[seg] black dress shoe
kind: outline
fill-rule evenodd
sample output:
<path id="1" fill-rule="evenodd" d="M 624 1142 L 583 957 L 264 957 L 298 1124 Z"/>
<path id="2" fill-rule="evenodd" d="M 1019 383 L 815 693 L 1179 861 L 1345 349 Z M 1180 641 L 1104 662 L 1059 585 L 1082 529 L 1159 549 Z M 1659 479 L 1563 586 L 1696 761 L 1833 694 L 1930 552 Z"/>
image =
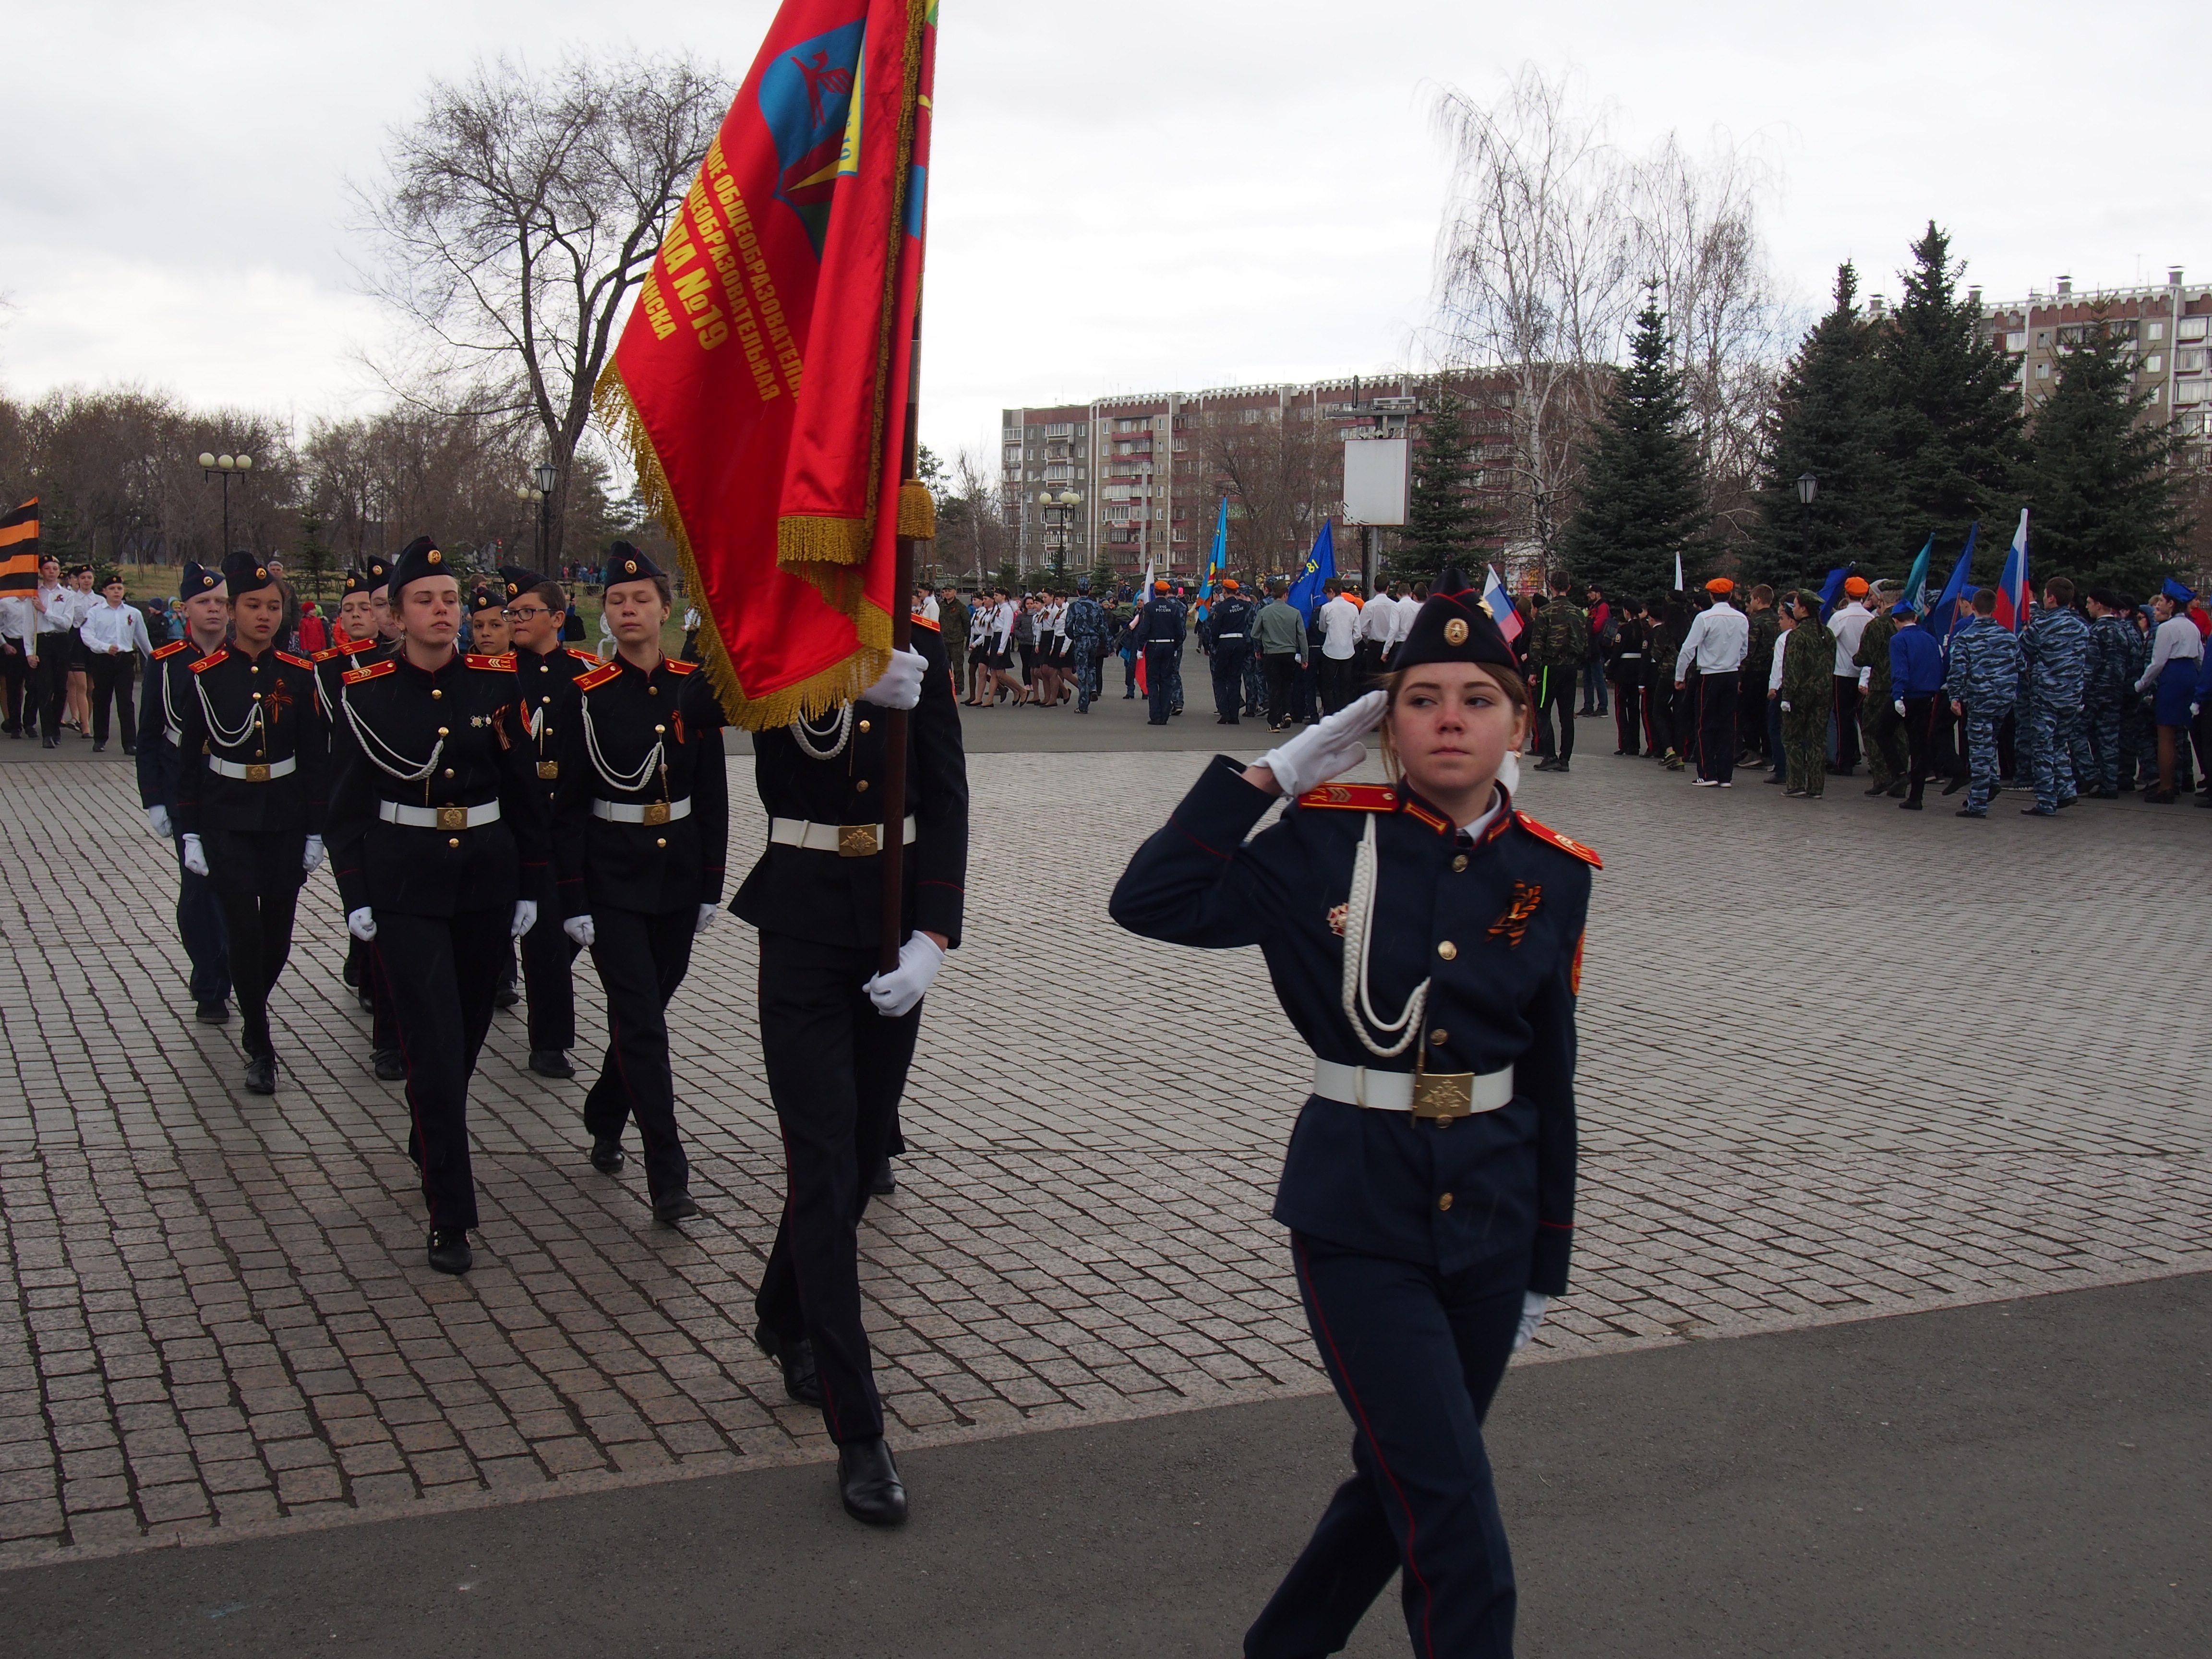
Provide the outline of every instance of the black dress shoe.
<path id="1" fill-rule="evenodd" d="M 777 1361 L 781 1370 L 787 1394 L 794 1401 L 819 1407 L 823 1401 L 811 1341 L 803 1336 L 787 1340 L 780 1339 L 764 1325 L 757 1328 L 754 1339 L 763 1354 Z"/>
<path id="2" fill-rule="evenodd" d="M 2100 788 L 2094 793 L 2094 798 L 2105 800 L 2112 800 L 2118 799 L 2119 792 L 2117 788 Z"/>
<path id="3" fill-rule="evenodd" d="M 277 1067 L 273 1054 L 248 1056 L 244 1079 L 244 1086 L 248 1091 L 261 1095 L 271 1095 L 275 1092 Z"/>
<path id="4" fill-rule="evenodd" d="M 1941 793 L 1946 797 L 1952 795 L 1965 787 L 1967 781 L 1964 778 L 1954 776 L 1945 785 Z"/>
<path id="5" fill-rule="evenodd" d="M 1863 793 L 1869 797 L 1877 797 L 1889 793 L 1890 786 L 1886 783 L 1877 783 Z"/>
<path id="6" fill-rule="evenodd" d="M 405 1069 L 403 1059 L 398 1050 L 392 1048 L 372 1050 L 371 1060 L 374 1074 L 379 1079 L 389 1081 L 404 1079 Z"/>
<path id="7" fill-rule="evenodd" d="M 1923 802 L 1916 799 L 1908 799 L 1899 802 L 1900 810 L 1923 811 Z"/>
<path id="8" fill-rule="evenodd" d="M 605 1174 L 614 1174 L 623 1168 L 626 1160 L 618 1136 L 595 1138 L 589 1157 L 589 1161 L 594 1169 Z"/>
<path id="9" fill-rule="evenodd" d="M 97 754 L 105 752 L 106 745 L 105 741 L 95 741 L 94 752 Z"/>
<path id="10" fill-rule="evenodd" d="M 575 1076 L 574 1066 L 566 1060 L 564 1051 L 534 1049 L 529 1054 L 528 1069 L 538 1075 L 556 1079 L 570 1079 Z"/>
<path id="11" fill-rule="evenodd" d="M 472 1265 L 472 1254 L 465 1229 L 434 1229 L 429 1233 L 428 1245 L 428 1262 L 432 1268 L 441 1273 L 458 1275 L 467 1273 Z"/>
<path id="12" fill-rule="evenodd" d="M 699 1206 L 686 1192 L 680 1191 L 654 1200 L 653 1210 L 656 1223 L 665 1226 L 674 1226 L 684 1221 L 698 1218 L 702 1213 Z"/>
<path id="13" fill-rule="evenodd" d="M 906 1492 L 885 1441 L 879 1437 L 840 1445 L 839 1474 L 841 1494 L 846 1512 L 855 1519 L 872 1526 L 892 1527 L 903 1523 L 908 1516 Z"/>
<path id="14" fill-rule="evenodd" d="M 199 1023 L 206 1024 L 225 1024 L 230 1018 L 230 1009 L 225 999 L 203 999 L 196 1004 L 195 1018 Z"/>
<path id="15" fill-rule="evenodd" d="M 494 1000 L 495 1008 L 504 1009 L 514 1006 L 520 1001 L 520 994 L 511 982 L 501 986 L 495 994 Z"/>

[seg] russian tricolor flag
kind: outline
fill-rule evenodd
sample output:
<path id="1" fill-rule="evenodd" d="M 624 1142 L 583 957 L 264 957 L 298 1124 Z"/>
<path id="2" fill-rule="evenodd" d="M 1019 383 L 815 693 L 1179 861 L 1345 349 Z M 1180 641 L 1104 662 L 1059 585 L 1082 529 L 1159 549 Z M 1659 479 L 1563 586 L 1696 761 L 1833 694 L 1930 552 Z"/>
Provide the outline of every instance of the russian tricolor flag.
<path id="1" fill-rule="evenodd" d="M 2017 632 L 2024 626 L 2028 612 L 2028 575 L 2027 572 L 2028 508 L 2022 508 L 2018 527 L 1996 584 L 1995 621 L 2008 629 Z"/>
<path id="2" fill-rule="evenodd" d="M 1484 604 L 1509 643 L 1516 638 L 1522 629 L 1522 620 L 1496 568 L 1486 566 L 1487 583 L 1482 597 Z"/>

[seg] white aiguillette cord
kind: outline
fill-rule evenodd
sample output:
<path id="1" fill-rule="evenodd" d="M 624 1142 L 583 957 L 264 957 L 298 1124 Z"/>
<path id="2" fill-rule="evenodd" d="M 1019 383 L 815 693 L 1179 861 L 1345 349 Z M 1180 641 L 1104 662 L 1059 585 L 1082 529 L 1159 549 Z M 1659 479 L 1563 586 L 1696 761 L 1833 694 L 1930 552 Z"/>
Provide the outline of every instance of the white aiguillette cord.
<path id="1" fill-rule="evenodd" d="M 1398 1019 L 1385 1022 L 1374 1009 L 1368 988 L 1368 957 L 1377 880 L 1376 814 L 1369 813 L 1361 842 L 1356 850 L 1345 926 L 1342 1000 L 1344 1010 L 1363 1046 L 1376 1058 L 1391 1058 L 1404 1053 L 1418 1034 L 1431 981 L 1426 978 L 1413 990 Z M 1386 1037 L 1395 1033 L 1398 1040 L 1384 1048 L 1368 1032 L 1370 1025 Z"/>

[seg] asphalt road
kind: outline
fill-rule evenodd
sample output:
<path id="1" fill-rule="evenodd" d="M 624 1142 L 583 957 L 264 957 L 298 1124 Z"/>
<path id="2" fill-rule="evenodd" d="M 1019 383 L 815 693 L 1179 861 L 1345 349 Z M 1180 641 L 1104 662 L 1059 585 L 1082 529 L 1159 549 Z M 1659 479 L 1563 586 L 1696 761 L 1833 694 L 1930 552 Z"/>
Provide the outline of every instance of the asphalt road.
<path id="1" fill-rule="evenodd" d="M 1492 1442 L 1521 1576 L 1522 1656 L 2202 1656 L 2212 1639 L 2212 1274 L 1530 1367 L 1511 1376 L 1492 1418 Z M 1229 1655 L 1346 1465 L 1346 1427 L 1330 1398 L 1261 1403 L 917 1452 L 903 1459 L 918 1516 L 902 1534 L 872 1534 L 842 1517 L 823 1465 L 0 1574 L 0 1655 L 376 1655 L 395 1659 L 559 1659 L 603 1655 L 957 1656 Z M 1350 1652 L 1405 1653 L 1394 1595 L 1379 1601 Z"/>

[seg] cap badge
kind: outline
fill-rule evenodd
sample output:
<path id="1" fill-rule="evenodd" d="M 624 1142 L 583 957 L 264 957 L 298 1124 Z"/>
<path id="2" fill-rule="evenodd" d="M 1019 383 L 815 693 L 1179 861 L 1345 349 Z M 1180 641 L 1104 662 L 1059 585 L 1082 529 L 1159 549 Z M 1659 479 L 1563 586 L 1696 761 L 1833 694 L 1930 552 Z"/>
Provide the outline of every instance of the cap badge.
<path id="1" fill-rule="evenodd" d="M 256 572 L 257 580 L 265 580 L 268 574 L 265 568 L 258 567 Z"/>
<path id="2" fill-rule="evenodd" d="M 429 550 L 427 556 L 428 562 L 433 564 L 442 562 L 441 554 L 439 550 L 433 549 Z"/>
<path id="3" fill-rule="evenodd" d="M 1450 645 L 1455 647 L 1464 644 L 1468 637 L 1469 630 L 1467 622 L 1460 618 L 1453 618 L 1446 623 L 1443 631 L 1445 640 Z"/>
<path id="4" fill-rule="evenodd" d="M 633 574 L 635 573 L 637 567 L 635 560 L 627 560 L 625 563 L 625 573 Z"/>

